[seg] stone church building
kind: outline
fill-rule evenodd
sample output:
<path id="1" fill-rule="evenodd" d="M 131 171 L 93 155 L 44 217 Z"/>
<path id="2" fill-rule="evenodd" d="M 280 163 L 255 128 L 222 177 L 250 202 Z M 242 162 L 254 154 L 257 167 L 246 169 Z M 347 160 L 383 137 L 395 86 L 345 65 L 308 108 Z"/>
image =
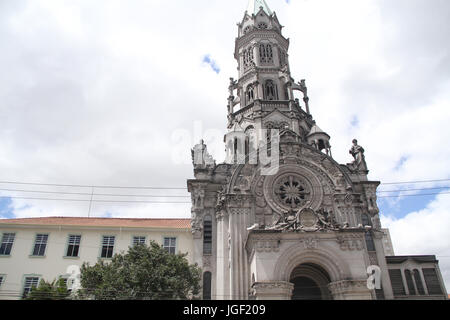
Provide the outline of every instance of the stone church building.
<path id="1" fill-rule="evenodd" d="M 238 64 L 238 80 L 230 79 L 228 105 L 228 131 L 224 139 L 228 156 L 224 163 L 216 164 L 202 140 L 192 151 L 194 178 L 187 181 L 192 198 L 191 228 L 193 235 L 193 258 L 203 269 L 203 299 L 392 299 L 397 298 L 446 299 L 446 292 L 435 256 L 394 256 L 386 229 L 381 229 L 376 194 L 380 181 L 370 181 L 363 149 L 355 139 L 349 151 L 354 161 L 347 164 L 339 164 L 332 158 L 330 136 L 320 129 L 309 110 L 309 100 L 305 81 L 295 82 L 290 72 L 288 48 L 290 41 L 283 36 L 281 23 L 264 0 L 250 0 L 248 8 L 238 28 L 234 56 Z M 294 90 L 299 91 L 303 101 L 294 97 Z"/>

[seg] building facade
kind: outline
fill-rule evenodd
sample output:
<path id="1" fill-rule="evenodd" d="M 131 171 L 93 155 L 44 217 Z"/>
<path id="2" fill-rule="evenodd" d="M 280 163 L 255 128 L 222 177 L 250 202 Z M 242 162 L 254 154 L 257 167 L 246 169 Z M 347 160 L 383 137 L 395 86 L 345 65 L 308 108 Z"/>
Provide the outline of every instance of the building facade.
<path id="1" fill-rule="evenodd" d="M 152 240 L 162 245 L 171 253 L 188 253 L 187 258 L 189 262 L 193 262 L 192 235 L 190 231 L 189 219 L 131 219 L 50 217 L 46 218 L 8 219 L 0 220 L 0 299 L 19 299 L 41 280 L 52 281 L 61 277 L 67 279 L 71 278 L 84 261 L 92 265 L 100 260 L 109 261 L 114 254 L 127 251 L 129 247 L 139 243 L 148 244 Z"/>
<path id="2" fill-rule="evenodd" d="M 225 163 L 216 164 L 202 141 L 192 149 L 192 156 L 195 178 L 187 181 L 188 189 L 192 196 L 192 223 L 194 261 L 203 267 L 205 298 L 220 299 L 393 299 L 398 297 L 423 296 L 446 299 L 445 289 L 435 256 L 395 258 L 387 229 L 381 229 L 376 193 L 380 182 L 367 180 L 368 169 L 363 149 L 355 139 L 349 151 L 353 158 L 352 163 L 340 164 L 332 158 L 330 136 L 318 127 L 311 114 L 305 81 L 295 82 L 291 75 L 288 50 L 290 41 L 282 35 L 282 27 L 275 13 L 271 11 L 264 0 L 250 0 L 248 9 L 238 27 L 234 56 L 238 65 L 238 80 L 230 79 L 228 105 L 228 132 L 224 137 L 227 153 Z M 377 277 L 375 288 L 367 284 L 369 275 Z M 303 103 L 293 95 L 298 90 L 303 97 Z M 404 262 L 413 273 L 405 273 Z M 400 281 L 402 286 L 415 289 L 400 290 Z M 428 284 L 435 289 L 422 290 Z"/>
<path id="3" fill-rule="evenodd" d="M 186 181 L 192 202 L 191 219 L 125 219 L 103 218 L 37 218 L 0 220 L 0 299 L 19 299 L 42 279 L 70 278 L 83 261 L 94 265 L 99 259 L 108 261 L 116 252 L 124 252 L 132 245 L 153 240 L 161 244 L 170 252 L 188 253 L 189 263 L 197 263 L 203 270 L 202 287 L 203 299 L 448 299 L 436 256 L 395 256 L 388 229 L 381 228 L 376 193 L 380 181 L 368 181 L 368 170 L 363 149 L 355 139 L 349 151 L 354 160 L 350 163 L 340 165 L 332 157 L 330 136 L 319 128 L 311 114 L 305 80 L 297 82 L 291 76 L 289 64 L 289 40 L 282 35 L 282 27 L 275 13 L 271 11 L 264 0 L 251 0 L 238 29 L 234 55 L 238 65 L 238 80 L 230 79 L 228 104 L 228 131 L 224 138 L 227 154 L 225 163 L 216 164 L 202 140 L 192 151 L 194 178 Z M 303 97 L 302 102 L 293 95 L 296 90 Z"/>

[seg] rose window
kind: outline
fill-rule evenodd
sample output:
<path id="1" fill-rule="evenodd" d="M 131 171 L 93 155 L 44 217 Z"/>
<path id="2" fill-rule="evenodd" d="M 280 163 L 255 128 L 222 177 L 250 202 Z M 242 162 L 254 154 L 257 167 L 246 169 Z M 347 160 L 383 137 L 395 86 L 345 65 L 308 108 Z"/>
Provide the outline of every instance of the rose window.
<path id="1" fill-rule="evenodd" d="M 300 181 L 297 177 L 292 175 L 288 175 L 279 180 L 276 184 L 274 191 L 279 201 L 283 204 L 288 206 L 292 208 L 296 208 L 301 206 L 305 204 L 309 199 L 310 192 L 308 186 L 304 183 Z"/>

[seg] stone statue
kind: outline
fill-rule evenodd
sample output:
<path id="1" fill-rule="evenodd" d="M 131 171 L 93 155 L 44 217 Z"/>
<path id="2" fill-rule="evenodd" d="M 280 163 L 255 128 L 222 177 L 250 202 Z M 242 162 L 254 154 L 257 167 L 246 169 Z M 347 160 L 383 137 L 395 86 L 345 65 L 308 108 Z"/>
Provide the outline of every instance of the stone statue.
<path id="1" fill-rule="evenodd" d="M 307 88 L 305 83 L 305 79 L 302 79 L 299 83 L 300 90 L 303 94 L 304 96 L 303 100 L 305 104 L 306 110 L 307 113 L 310 114 L 309 107 L 309 98 L 307 94 Z"/>
<path id="2" fill-rule="evenodd" d="M 233 96 L 233 90 L 235 89 L 237 82 L 237 81 L 232 78 L 230 78 L 229 93 L 230 96 Z"/>
<path id="3" fill-rule="evenodd" d="M 352 143 L 354 143 L 349 151 L 349 153 L 353 156 L 354 160 L 351 164 L 354 170 L 367 170 L 367 166 L 365 162 L 364 151 L 363 147 L 359 146 L 356 139 L 353 139 Z"/>
<path id="4" fill-rule="evenodd" d="M 208 153 L 206 145 L 202 139 L 199 144 L 195 145 L 193 149 L 191 149 L 191 153 L 192 159 L 194 166 L 198 165 L 202 166 L 215 165 L 215 162 L 211 155 Z"/>

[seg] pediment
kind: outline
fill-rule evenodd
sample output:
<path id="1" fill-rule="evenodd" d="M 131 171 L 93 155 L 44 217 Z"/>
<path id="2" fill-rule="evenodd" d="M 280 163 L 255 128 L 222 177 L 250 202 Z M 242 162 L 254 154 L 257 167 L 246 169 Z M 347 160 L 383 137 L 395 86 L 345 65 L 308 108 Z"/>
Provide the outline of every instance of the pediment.
<path id="1" fill-rule="evenodd" d="M 274 110 L 263 118 L 263 123 L 270 122 L 276 123 L 287 122 L 289 125 L 290 121 L 289 117 L 288 117 L 278 110 Z"/>

